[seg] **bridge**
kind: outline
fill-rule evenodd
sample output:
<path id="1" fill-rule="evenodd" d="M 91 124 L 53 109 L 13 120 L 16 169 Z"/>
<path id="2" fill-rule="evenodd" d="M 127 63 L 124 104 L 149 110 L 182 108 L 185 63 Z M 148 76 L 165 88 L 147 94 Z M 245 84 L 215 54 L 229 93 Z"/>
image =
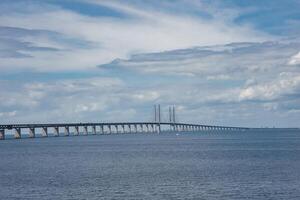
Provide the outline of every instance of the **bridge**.
<path id="1" fill-rule="evenodd" d="M 41 137 L 48 137 L 49 130 L 52 129 L 53 136 L 57 137 L 62 135 L 65 136 L 70 136 L 71 134 L 75 136 L 82 135 L 97 135 L 114 134 L 137 133 L 152 133 L 175 132 L 191 132 L 219 130 L 226 131 L 244 131 L 250 129 L 246 127 L 219 126 L 188 123 L 179 123 L 175 121 L 175 107 L 169 109 L 169 122 L 161 122 L 160 105 L 157 106 L 159 107 L 155 106 L 155 117 L 154 122 L 123 122 L 101 123 L 62 123 L 20 124 L 8 124 L 0 125 L 0 140 L 4 140 L 5 136 L 6 130 L 14 130 L 14 138 L 18 139 L 22 138 L 22 130 L 27 129 L 29 133 L 29 138 L 35 138 L 37 129 L 41 131 Z"/>

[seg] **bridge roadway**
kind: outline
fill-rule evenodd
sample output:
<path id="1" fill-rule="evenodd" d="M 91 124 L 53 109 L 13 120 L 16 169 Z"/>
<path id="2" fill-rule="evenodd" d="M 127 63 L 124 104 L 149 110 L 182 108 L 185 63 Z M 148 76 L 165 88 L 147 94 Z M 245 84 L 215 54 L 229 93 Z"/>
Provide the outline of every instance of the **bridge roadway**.
<path id="1" fill-rule="evenodd" d="M 195 131 L 212 130 L 247 130 L 250 128 L 242 127 L 216 126 L 210 125 L 192 124 L 188 123 L 154 122 L 117 122 L 113 123 L 62 123 L 40 124 L 10 124 L 0 125 L 0 140 L 4 140 L 6 130 L 14 129 L 14 138 L 18 139 L 22 138 L 22 129 L 29 129 L 29 138 L 34 138 L 36 135 L 36 129 L 40 129 L 43 131 L 41 133 L 42 137 L 48 137 L 48 129 L 52 128 L 54 132 L 53 133 L 54 136 L 59 136 L 63 133 L 59 131 L 62 127 L 64 129 L 63 134 L 65 136 L 70 136 L 70 128 L 72 127 L 74 131 L 72 135 L 76 136 L 81 134 L 85 135 L 89 135 L 89 128 L 91 128 L 91 134 L 96 136 L 97 132 L 97 127 L 101 128 L 99 134 L 128 133 L 151 133 L 159 133 L 163 130 L 161 130 L 162 125 L 167 127 L 166 131 L 183 132 Z M 81 133 L 80 129 L 83 129 Z"/>

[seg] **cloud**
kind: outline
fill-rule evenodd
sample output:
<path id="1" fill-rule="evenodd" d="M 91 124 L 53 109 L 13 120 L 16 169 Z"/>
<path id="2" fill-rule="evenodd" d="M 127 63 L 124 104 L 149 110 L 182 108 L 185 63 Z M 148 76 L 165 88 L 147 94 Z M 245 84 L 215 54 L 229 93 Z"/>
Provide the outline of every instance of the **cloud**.
<path id="1" fill-rule="evenodd" d="M 0 89 L 0 123 L 19 122 L 51 122 L 64 121 L 68 122 L 99 121 L 153 121 L 152 105 L 159 103 L 163 106 L 163 120 L 168 120 L 167 105 L 176 105 L 179 121 L 213 124 L 256 126 L 265 125 L 296 126 L 299 120 L 300 74 L 298 66 L 300 45 L 298 38 L 282 39 L 275 35 L 266 34 L 263 29 L 259 29 L 251 23 L 241 22 L 241 18 L 254 11 L 238 7 L 225 5 L 220 1 L 213 3 L 202 1 L 101 1 L 89 0 L 73 2 L 81 5 L 79 10 L 62 1 L 53 1 L 41 2 L 33 1 L 6 3 L 0 3 L 0 68 L 1 72 Z M 93 15 L 89 11 L 92 7 L 96 9 Z M 100 13 L 107 8 L 106 13 Z"/>
<path id="2" fill-rule="evenodd" d="M 297 54 L 291 57 L 288 63 L 290 65 L 296 65 L 300 64 L 300 52 L 297 53 Z"/>
<path id="3" fill-rule="evenodd" d="M 239 99 L 242 100 L 272 100 L 284 97 L 286 95 L 288 96 L 292 94 L 298 94 L 300 90 L 300 73 L 295 74 L 287 73 L 282 73 L 278 78 L 269 82 L 265 83 L 261 83 L 257 84 L 247 87 L 240 92 Z"/>
<path id="4" fill-rule="evenodd" d="M 169 74 L 186 75 L 191 76 L 204 77 L 208 79 L 244 79 L 250 76 L 257 75 L 256 79 L 263 78 L 267 78 L 283 71 L 288 71 L 293 70 L 288 67 L 287 63 L 288 59 L 300 49 L 300 43 L 294 42 L 290 43 L 280 42 L 265 42 L 261 43 L 233 43 L 225 45 L 192 48 L 175 50 L 156 53 L 152 53 L 133 55 L 128 60 L 118 59 L 99 67 L 106 67 L 132 69 L 144 73 Z"/>
<path id="5" fill-rule="evenodd" d="M 46 52 L 58 51 L 58 49 L 49 47 L 44 47 L 34 46 L 32 43 L 28 42 L 21 42 L 17 40 L 11 39 L 1 39 L 0 37 L 0 58 L 30 58 L 32 57 L 30 52 L 43 52 L 48 51 Z"/>
<path id="6" fill-rule="evenodd" d="M 57 6 L 44 3 L 40 3 L 37 5 L 33 2 L 28 2 L 25 11 L 13 12 L 0 16 L 0 26 L 3 26 L 2 35 L 6 36 L 13 32 L 12 37 L 17 36 L 19 42 L 24 42 L 34 47 L 53 48 L 68 51 L 51 52 L 41 51 L 37 52 L 23 53 L 22 49 L 15 48 L 13 52 L 22 53 L 19 57 L 21 59 L 6 59 L 10 56 L 19 56 L 13 54 L 2 56 L 0 67 L 8 70 L 12 68 L 16 68 L 21 69 L 28 68 L 40 71 L 48 71 L 75 70 L 89 69 L 108 62 L 118 57 L 125 58 L 134 53 L 151 52 L 162 51 L 181 48 L 186 48 L 192 46 L 222 44 L 231 42 L 252 41 L 259 41 L 268 39 L 271 37 L 246 25 L 235 25 L 232 18 L 224 20 L 226 17 L 217 15 L 209 20 L 203 16 L 189 15 L 186 12 L 178 13 L 167 12 L 167 9 L 158 11 L 154 8 L 141 9 L 140 5 L 134 4 L 123 3 L 116 1 L 92 1 L 89 3 L 98 4 L 123 13 L 129 16 L 123 18 L 111 16 L 96 16 L 92 17 Z M 19 6 L 25 6 L 21 3 L 15 3 L 12 8 L 6 8 L 15 10 Z M 199 9 L 203 9 L 207 7 L 199 7 Z M 188 5 L 192 8 L 193 5 Z"/>
<path id="7" fill-rule="evenodd" d="M 110 106 L 119 105 L 119 97 L 118 92 L 122 91 L 124 83 L 120 80 L 116 78 L 111 78 L 104 77 L 98 78 L 77 79 L 56 81 L 44 82 L 30 82 L 17 86 L 13 91 L 9 86 L 1 88 L 2 91 L 5 95 L 0 96 L 0 110 L 7 110 L 6 113 L 10 113 L 13 108 L 18 108 L 18 116 L 9 115 L 18 121 L 28 122 L 32 120 L 41 122 L 46 120 L 54 122 L 60 119 L 64 121 L 82 120 L 88 115 L 92 116 L 97 113 L 106 111 Z M 10 121 L 10 118 L 3 114 L 1 116 L 1 121 Z M 44 117 L 38 118 L 39 115 Z"/>

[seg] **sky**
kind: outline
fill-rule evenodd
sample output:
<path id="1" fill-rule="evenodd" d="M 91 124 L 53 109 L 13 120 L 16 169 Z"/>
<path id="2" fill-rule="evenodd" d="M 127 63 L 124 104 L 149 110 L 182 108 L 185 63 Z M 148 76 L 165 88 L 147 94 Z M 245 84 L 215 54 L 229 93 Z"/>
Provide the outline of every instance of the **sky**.
<path id="1" fill-rule="evenodd" d="M 164 122 L 168 120 L 168 106 L 176 105 L 177 121 L 203 124 L 256 127 L 299 127 L 300 109 L 300 0 L 254 0 L 250 1 L 238 0 L 148 0 L 0 0 L 0 124 L 11 123 L 95 122 L 153 121 L 153 104 L 161 104 Z"/>

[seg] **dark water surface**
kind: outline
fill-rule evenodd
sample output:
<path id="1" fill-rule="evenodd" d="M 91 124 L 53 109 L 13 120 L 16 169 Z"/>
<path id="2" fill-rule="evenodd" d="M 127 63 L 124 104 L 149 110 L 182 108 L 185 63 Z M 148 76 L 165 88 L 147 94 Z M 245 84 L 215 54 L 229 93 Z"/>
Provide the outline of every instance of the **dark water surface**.
<path id="1" fill-rule="evenodd" d="M 249 132 L 189 133 L 177 135 L 173 134 L 149 135 L 138 134 L 45 138 L 0 141 L 0 200 L 19 199 L 140 199 L 258 199 L 300 199 L 300 131 L 281 131 Z"/>

